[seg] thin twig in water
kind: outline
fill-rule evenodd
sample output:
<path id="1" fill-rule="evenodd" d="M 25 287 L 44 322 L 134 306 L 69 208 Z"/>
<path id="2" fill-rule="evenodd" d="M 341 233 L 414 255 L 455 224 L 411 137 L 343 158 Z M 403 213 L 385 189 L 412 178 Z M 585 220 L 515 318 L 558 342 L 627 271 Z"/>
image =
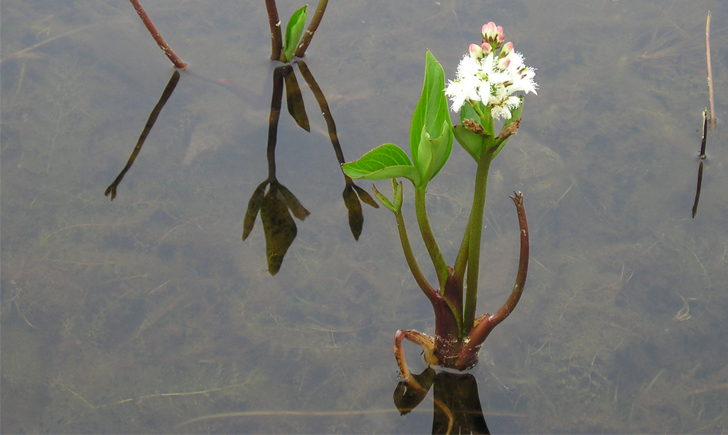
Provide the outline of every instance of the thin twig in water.
<path id="1" fill-rule="evenodd" d="M 712 71 L 710 49 L 710 43 L 709 39 L 710 29 L 710 22 L 711 14 L 709 10 L 708 12 L 706 22 L 706 48 L 707 70 L 708 77 L 709 95 L 710 113 L 710 117 L 711 131 L 714 131 L 715 127 L 715 116 L 714 101 L 713 90 Z"/>
<path id="2" fill-rule="evenodd" d="M 142 21 L 151 34 L 152 36 L 164 53 L 176 67 L 183 70 L 187 68 L 187 64 L 175 53 L 162 37 L 161 34 L 148 16 L 138 0 L 129 0 L 140 17 Z"/>

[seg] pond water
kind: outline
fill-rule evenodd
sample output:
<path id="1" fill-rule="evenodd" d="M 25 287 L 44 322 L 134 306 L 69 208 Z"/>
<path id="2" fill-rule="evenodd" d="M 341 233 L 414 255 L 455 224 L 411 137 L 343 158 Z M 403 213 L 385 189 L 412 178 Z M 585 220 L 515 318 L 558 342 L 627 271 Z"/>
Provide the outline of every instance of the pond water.
<path id="1" fill-rule="evenodd" d="M 243 96 L 184 73 L 112 203 L 103 192 L 122 169 L 173 70 L 128 2 L 11 0 L 2 2 L 2 433 L 204 432 L 232 433 L 429 433 L 433 423 L 433 401 L 425 399 L 413 413 L 400 417 L 391 397 L 399 379 L 391 345 L 395 330 L 405 328 L 433 333 L 433 311 L 411 277 L 399 247 L 395 219 L 386 209 L 363 205 L 364 229 L 358 241 L 352 237 L 341 192 L 346 186 L 313 95 L 298 76 L 312 127 L 306 134 L 283 109 L 278 129 L 277 178 L 310 211 L 274 277 L 268 271 L 261 217 L 246 240 L 241 239 L 248 200 L 267 175 L 266 147 L 273 68 L 264 2 L 158 0 L 144 5 L 169 45 L 199 74 L 237 83 Z M 720 1 L 511 1 L 453 0 L 421 1 L 332 1 L 304 59 L 329 101 L 345 157 L 352 160 L 383 142 L 407 145 L 411 115 L 421 89 L 425 50 L 430 48 L 452 80 L 457 64 L 486 21 L 496 21 L 537 72 L 538 96 L 528 96 L 520 130 L 493 164 L 486 209 L 479 313 L 496 310 L 508 295 L 517 269 L 518 228 L 509 192 L 523 190 L 531 228 L 532 255 L 527 286 L 518 308 L 488 339 L 473 370 L 483 414 L 491 432 L 727 432 L 728 423 L 728 347 L 725 336 L 728 301 L 728 154 L 725 125 L 709 133 L 698 213 L 690 218 L 696 188 L 702 109 L 708 105 L 705 58 L 705 16 L 712 10 L 711 42 L 717 118 L 725 118 L 728 98 L 728 4 Z M 428 189 L 431 220 L 447 259 L 452 263 L 466 222 L 475 167 L 467 153 L 455 145 L 452 158 Z M 415 346 L 405 345 L 414 374 L 427 368 Z M 287 0 L 277 5 L 283 22 L 302 4 Z M 407 185 L 406 216 L 413 219 L 412 190 Z M 422 265 L 428 265 L 423 245 L 414 244 Z"/>

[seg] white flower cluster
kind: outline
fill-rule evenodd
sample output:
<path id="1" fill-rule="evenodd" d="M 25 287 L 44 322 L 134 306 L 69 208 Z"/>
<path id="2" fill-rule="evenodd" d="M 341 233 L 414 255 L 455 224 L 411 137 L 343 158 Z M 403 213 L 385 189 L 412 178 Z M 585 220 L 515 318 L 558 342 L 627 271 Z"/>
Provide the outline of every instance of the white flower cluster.
<path id="1" fill-rule="evenodd" d="M 452 111 L 458 112 L 466 102 L 480 102 L 491 108 L 491 114 L 494 119 L 510 119 L 512 111 L 519 107 L 521 99 L 513 94 L 519 92 L 536 94 L 537 84 L 534 80 L 535 70 L 524 65 L 523 56 L 519 53 L 514 51 L 512 42 L 501 44 L 504 38 L 501 27 L 496 28 L 492 22 L 483 26 L 483 45 L 472 44 L 468 54 L 463 58 L 458 67 L 456 80 L 449 82 L 444 93 L 452 100 Z M 500 51 L 496 52 L 499 47 Z"/>

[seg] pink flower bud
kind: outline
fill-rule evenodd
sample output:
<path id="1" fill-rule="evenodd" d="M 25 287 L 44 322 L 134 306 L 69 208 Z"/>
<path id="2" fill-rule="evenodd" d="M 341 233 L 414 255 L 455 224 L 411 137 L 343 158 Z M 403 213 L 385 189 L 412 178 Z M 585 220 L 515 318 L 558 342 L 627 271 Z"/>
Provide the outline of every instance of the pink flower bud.
<path id="1" fill-rule="evenodd" d="M 489 40 L 493 40 L 497 37 L 499 33 L 502 33 L 502 27 L 496 26 L 496 24 L 492 21 L 482 26 L 482 35 L 484 39 Z"/>
<path id="2" fill-rule="evenodd" d="M 509 54 L 513 52 L 513 43 L 509 41 L 503 45 L 499 54 L 499 58 L 503 58 L 508 56 Z"/>
<path id="3" fill-rule="evenodd" d="M 475 59 L 479 59 L 483 57 L 484 55 L 484 51 L 482 47 L 476 44 L 470 44 L 469 49 L 469 53 L 471 58 Z"/>
<path id="4" fill-rule="evenodd" d="M 481 46 L 481 48 L 485 55 L 489 54 L 492 50 L 492 46 L 491 45 L 487 43 L 483 43 Z"/>

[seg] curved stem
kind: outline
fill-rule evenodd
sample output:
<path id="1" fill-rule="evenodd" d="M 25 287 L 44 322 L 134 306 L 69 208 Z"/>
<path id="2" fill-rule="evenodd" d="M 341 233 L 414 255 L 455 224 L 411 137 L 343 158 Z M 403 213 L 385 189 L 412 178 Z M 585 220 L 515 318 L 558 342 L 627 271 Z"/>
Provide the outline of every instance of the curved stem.
<path id="1" fill-rule="evenodd" d="M 415 204 L 417 219 L 422 237 L 436 271 L 440 289 L 444 289 L 447 278 L 449 274 L 449 270 L 432 231 L 427 213 L 425 199 L 426 194 L 425 189 L 415 187 Z"/>
<path id="2" fill-rule="evenodd" d="M 478 351 L 492 330 L 513 312 L 521 297 L 526 280 L 529 260 L 529 233 L 523 200 L 522 192 L 514 192 L 514 196 L 510 196 L 516 206 L 519 223 L 520 235 L 520 243 L 519 266 L 515 283 L 510 296 L 501 308 L 493 314 L 486 314 L 479 318 L 474 327 L 468 334 L 463 346 L 460 350 L 455 367 L 461 370 L 473 366 L 477 361 Z"/>
<path id="3" fill-rule="evenodd" d="M 519 265 L 517 275 L 512 292 L 505 304 L 498 311 L 486 318 L 494 327 L 508 317 L 515 308 L 519 301 L 526 281 L 528 269 L 530 244 L 529 239 L 529 233 L 523 200 L 523 196 L 521 192 L 514 192 L 514 196 L 509 197 L 515 202 L 519 222 L 520 234 L 520 244 Z"/>
<path id="4" fill-rule="evenodd" d="M 424 293 L 432 303 L 435 303 L 437 296 L 434 289 L 424 276 L 419 266 L 410 244 L 404 220 L 401 211 L 395 213 L 401 243 L 406 260 L 414 278 Z"/>
<path id="5" fill-rule="evenodd" d="M 482 231 L 483 215 L 486 197 L 487 180 L 490 166 L 493 156 L 491 153 L 484 149 L 481 154 L 480 160 L 477 168 L 473 203 L 470 217 L 468 225 L 469 231 L 466 289 L 466 296 L 464 309 L 463 330 L 463 334 L 468 334 L 473 327 L 477 302 L 478 283 L 479 275 L 479 262 Z"/>

